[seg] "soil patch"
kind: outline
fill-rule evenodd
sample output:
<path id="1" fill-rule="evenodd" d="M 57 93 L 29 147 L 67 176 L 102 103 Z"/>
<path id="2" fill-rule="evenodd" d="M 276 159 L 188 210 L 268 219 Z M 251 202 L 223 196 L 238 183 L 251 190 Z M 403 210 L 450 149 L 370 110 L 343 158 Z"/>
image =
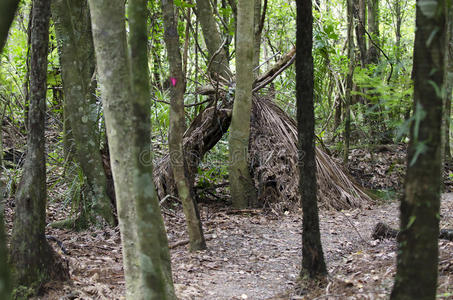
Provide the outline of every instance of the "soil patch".
<path id="1" fill-rule="evenodd" d="M 356 209 L 342 212 L 321 210 L 320 215 L 323 245 L 330 276 L 325 284 L 300 288 L 298 277 L 301 255 L 301 212 L 297 211 L 277 218 L 265 214 L 260 210 L 234 211 L 203 205 L 201 212 L 208 243 L 209 250 L 188 254 L 186 246 L 176 246 L 171 251 L 174 280 L 179 299 L 370 299 L 387 299 L 393 283 L 397 245 L 394 240 L 373 241 L 370 236 L 374 225 L 379 221 L 398 228 L 398 202 L 379 204 L 369 209 Z M 120 239 L 118 228 L 107 228 L 78 232 L 48 228 L 47 233 L 63 242 L 67 254 L 62 253 L 58 245 L 53 245 L 69 263 L 71 271 L 71 281 L 59 284 L 50 283 L 45 287 L 46 293 L 36 299 L 124 299 L 124 285 Z M 439 299 L 453 299 L 453 242 L 440 240 L 439 291 Z M 186 238 L 184 231 L 185 226 L 182 211 L 178 207 L 173 210 L 163 209 L 167 227 L 170 245 L 175 245 Z M 453 194 L 443 194 L 441 228 L 453 228 Z M 49 208 L 50 219 L 57 219 L 67 214 L 54 203 Z M 11 228 L 11 201 L 7 201 L 8 228 Z"/>

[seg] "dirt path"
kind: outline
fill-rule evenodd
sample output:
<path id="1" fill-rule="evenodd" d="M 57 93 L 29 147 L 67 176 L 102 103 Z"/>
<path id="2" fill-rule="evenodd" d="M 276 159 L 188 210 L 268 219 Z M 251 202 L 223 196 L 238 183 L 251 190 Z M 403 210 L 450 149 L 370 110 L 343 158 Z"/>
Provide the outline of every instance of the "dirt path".
<path id="1" fill-rule="evenodd" d="M 202 209 L 209 250 L 192 254 L 188 253 L 184 245 L 171 250 L 174 279 L 178 295 L 182 299 L 316 299 L 386 299 L 393 283 L 396 243 L 390 240 L 372 241 L 370 235 L 373 227 L 379 220 L 398 228 L 398 203 L 388 203 L 370 209 L 341 212 L 324 210 L 320 215 L 324 251 L 330 275 L 327 283 L 319 287 L 296 288 L 301 256 L 301 219 L 298 212 L 276 219 L 265 217 L 260 213 L 232 214 L 225 210 L 221 211 L 207 208 Z M 124 284 L 119 233 L 117 228 L 106 229 L 76 233 L 61 230 L 49 229 L 49 233 L 62 240 L 69 253 L 66 257 L 71 268 L 73 281 L 57 285 L 51 282 L 47 287 L 47 293 L 38 299 L 122 299 L 124 292 Z M 453 299 L 453 242 L 439 241 L 441 251 L 439 287 L 439 299 Z M 184 239 L 184 223 L 180 211 L 166 216 L 170 245 Z M 442 203 L 442 228 L 453 228 L 453 194 L 445 194 Z"/>

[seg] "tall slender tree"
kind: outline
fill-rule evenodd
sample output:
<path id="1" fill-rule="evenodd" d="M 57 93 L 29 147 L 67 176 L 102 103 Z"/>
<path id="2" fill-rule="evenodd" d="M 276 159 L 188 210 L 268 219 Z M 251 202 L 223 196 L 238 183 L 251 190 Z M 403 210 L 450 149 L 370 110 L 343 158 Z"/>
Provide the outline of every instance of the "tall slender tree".
<path id="1" fill-rule="evenodd" d="M 411 127 L 407 161 L 407 170 L 404 191 L 400 209 L 400 221 L 399 248 L 397 260 L 397 271 L 391 299 L 436 299 L 436 294 L 438 271 L 438 247 L 441 171 L 441 125 L 442 121 L 445 57 L 446 27 L 446 0 L 431 1 L 427 0 L 416 0 L 416 27 L 413 62 L 414 66 L 414 94 L 415 120 Z"/>
<path id="2" fill-rule="evenodd" d="M 238 23 L 236 43 L 236 85 L 235 98 L 230 129 L 229 146 L 230 165 L 229 172 L 230 187 L 233 205 L 238 208 L 256 205 L 256 190 L 250 174 L 248 160 L 248 150 L 250 131 L 250 120 L 252 104 L 253 62 L 254 43 L 250 42 L 254 40 L 253 17 L 254 0 L 238 0 Z"/>
<path id="3" fill-rule="evenodd" d="M 172 83 L 171 92 L 170 125 L 169 144 L 170 158 L 173 174 L 178 191 L 178 194 L 182 201 L 190 242 L 190 250 L 193 251 L 205 249 L 206 245 L 203 232 L 197 205 L 193 196 L 188 176 L 186 157 L 188 153 L 184 153 L 183 144 L 183 136 L 186 128 L 185 124 L 184 103 L 185 79 L 183 74 L 179 40 L 175 15 L 173 0 L 162 0 L 162 8 L 164 20 L 165 34 L 165 40 L 170 68 L 170 78 Z"/>
<path id="4" fill-rule="evenodd" d="M 119 223 L 122 237 L 123 254 L 126 284 L 126 299 L 176 299 L 172 281 L 168 243 L 155 189 L 152 179 L 149 88 L 149 80 L 147 56 L 146 0 L 132 0 L 128 2 L 130 58 L 128 53 L 125 23 L 125 3 L 121 0 L 89 0 L 96 57 L 100 84 L 114 180 Z"/>
<path id="5" fill-rule="evenodd" d="M 449 5 L 447 13 L 447 39 L 445 59 L 447 60 L 446 67 L 445 88 L 446 88 L 444 108 L 444 140 L 445 146 L 444 150 L 445 152 L 443 158 L 446 164 L 451 164 L 452 160 L 450 145 L 450 130 L 451 120 L 450 122 L 452 96 L 453 88 L 453 6 Z"/>
<path id="6" fill-rule="evenodd" d="M 95 66 L 94 48 L 92 39 L 90 15 L 87 0 L 75 0 L 71 1 L 55 0 L 52 3 L 52 17 L 54 21 L 58 44 L 64 91 L 64 104 L 68 115 L 74 143 L 76 147 L 76 157 L 87 179 L 88 192 L 85 201 L 86 208 L 82 209 L 81 217 L 75 222 L 77 226 L 86 226 L 85 211 L 93 211 L 104 218 L 110 225 L 115 223 L 111 201 L 107 193 L 107 179 L 103 167 L 102 157 L 99 150 L 98 111 L 95 94 L 96 82 L 92 79 L 94 74 Z"/>
<path id="7" fill-rule="evenodd" d="M 47 280 L 68 279 L 69 274 L 45 238 L 46 212 L 46 200 L 47 196 L 46 185 L 46 162 L 44 129 L 45 131 L 47 62 L 49 33 L 50 5 L 50 0 L 34 0 L 32 10 L 31 54 L 30 95 L 29 118 L 29 130 L 27 144 L 28 148 L 23 173 L 16 196 L 16 204 L 14 224 L 11 243 L 11 262 L 14 268 L 14 278 L 17 284 L 30 286 L 34 285 L 38 286 Z"/>
<path id="8" fill-rule="evenodd" d="M 348 72 L 346 76 L 346 86 L 344 103 L 343 110 L 345 127 L 343 137 L 343 162 L 347 164 L 348 160 L 350 143 L 350 125 L 351 121 L 350 112 L 350 107 L 352 100 L 353 77 L 354 63 L 354 48 L 353 31 L 354 25 L 353 12 L 353 0 L 346 0 L 347 8 L 347 46 L 348 68 Z"/>
<path id="9" fill-rule="evenodd" d="M 312 30 L 313 25 L 312 4 L 311 0 L 304 0 L 302 1 L 297 1 L 297 29 L 296 52 L 296 88 L 297 106 L 298 142 L 300 177 L 299 189 L 302 196 L 303 222 L 302 245 L 303 243 L 301 277 L 307 275 L 311 278 L 326 276 L 327 272 L 320 237 L 320 233 L 317 200 L 317 190 L 316 171 L 314 129 L 315 122 L 314 115 L 314 97 L 313 93 L 314 87 L 312 44 L 313 35 Z"/>

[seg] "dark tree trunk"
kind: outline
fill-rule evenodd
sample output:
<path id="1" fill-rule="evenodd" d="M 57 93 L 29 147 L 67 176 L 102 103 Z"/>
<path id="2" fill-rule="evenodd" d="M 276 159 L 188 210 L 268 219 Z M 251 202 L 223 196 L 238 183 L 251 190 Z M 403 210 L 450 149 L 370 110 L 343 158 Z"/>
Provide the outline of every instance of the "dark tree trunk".
<path id="1" fill-rule="evenodd" d="M 347 45 L 348 67 L 348 72 L 346 78 L 346 85 L 345 98 L 343 110 L 344 129 L 343 140 L 343 162 L 346 163 L 348 162 L 349 149 L 350 145 L 350 125 L 351 121 L 350 114 L 350 107 L 352 100 L 353 77 L 354 63 L 354 52 L 353 29 L 353 0 L 347 0 L 347 17 L 348 21 L 347 30 Z"/>
<path id="2" fill-rule="evenodd" d="M 307 275 L 311 278 L 323 276 L 327 274 L 320 237 L 319 222 L 317 200 L 317 191 L 316 170 L 314 136 L 314 111 L 313 96 L 314 82 L 312 48 L 312 31 L 313 21 L 311 0 L 306 0 L 302 1 L 297 1 L 297 30 L 296 53 L 296 79 L 297 109 L 299 156 L 300 180 L 299 186 L 302 197 L 303 221 L 303 232 L 302 236 L 303 250 L 301 277 Z"/>
<path id="3" fill-rule="evenodd" d="M 361 66 L 365 68 L 366 62 L 367 52 L 365 35 L 365 31 L 366 5 L 366 0 L 355 0 L 356 21 L 356 34 L 357 44 L 360 52 L 360 56 Z"/>
<path id="4" fill-rule="evenodd" d="M 16 205 L 14 225 L 11 244 L 11 262 L 14 268 L 14 275 L 17 284 L 30 286 L 34 283 L 41 284 L 47 280 L 69 279 L 68 270 L 57 260 L 57 256 L 45 238 L 46 212 L 46 169 L 45 138 L 44 133 L 45 127 L 47 62 L 50 9 L 50 0 L 34 0 L 33 5 L 33 11 L 31 45 L 31 66 L 30 87 L 31 95 L 30 99 L 29 116 L 28 152 L 25 161 L 23 174 L 16 197 Z"/>
<path id="5" fill-rule="evenodd" d="M 448 34 L 445 57 L 447 62 L 446 66 L 447 66 L 445 74 L 447 76 L 444 78 L 446 86 L 444 119 L 444 140 L 445 146 L 444 150 L 445 152 L 443 158 L 446 164 L 451 164 L 452 161 L 450 145 L 450 128 L 451 102 L 453 87 L 453 8 L 451 5 L 448 9 L 447 14 L 448 15 L 447 22 Z"/>
<path id="6" fill-rule="evenodd" d="M 415 45 L 414 46 L 414 97 L 415 117 L 423 112 L 425 117 L 413 123 L 410 133 L 410 142 L 408 150 L 407 171 L 403 198 L 401 202 L 401 220 L 399 240 L 399 248 L 397 260 L 397 272 L 393 289 L 390 299 L 435 299 L 438 273 L 438 245 L 441 174 L 441 129 L 443 104 L 441 91 L 444 83 L 446 22 L 445 14 L 446 0 L 433 1 L 429 14 L 426 10 L 426 0 L 417 0 Z"/>
<path id="7" fill-rule="evenodd" d="M 18 0 L 2 0 L 0 3 L 0 10 L 1 14 L 0 21 L 0 54 L 6 42 L 9 30 L 10 27 L 13 20 L 20 1 Z"/>

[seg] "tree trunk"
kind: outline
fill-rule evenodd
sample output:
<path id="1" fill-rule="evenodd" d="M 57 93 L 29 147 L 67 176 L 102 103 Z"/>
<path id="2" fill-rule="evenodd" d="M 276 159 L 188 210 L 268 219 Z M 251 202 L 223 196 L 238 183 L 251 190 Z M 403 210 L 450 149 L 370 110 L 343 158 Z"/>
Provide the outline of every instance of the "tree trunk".
<path id="1" fill-rule="evenodd" d="M 394 3 L 395 7 L 396 23 L 395 32 L 396 42 L 395 40 L 396 52 L 396 62 L 398 66 L 397 71 L 397 73 L 399 69 L 399 65 L 401 61 L 401 55 L 402 51 L 401 46 L 401 32 L 402 18 L 401 5 L 400 1 L 395 1 Z M 395 77 L 399 76 L 395 73 Z"/>
<path id="2" fill-rule="evenodd" d="M 173 0 L 162 0 L 162 8 L 164 19 L 165 34 L 164 36 L 167 47 L 168 58 L 170 66 L 170 78 L 172 82 L 171 91 L 170 125 L 169 146 L 171 165 L 179 196 L 182 202 L 190 241 L 190 251 L 206 249 L 206 245 L 203 232 L 197 205 L 194 198 L 192 184 L 189 180 L 188 166 L 186 161 L 187 153 L 184 153 L 183 144 L 183 136 L 186 128 L 185 124 L 184 103 L 185 80 L 181 64 L 181 55 L 179 51 L 179 37 L 176 24 Z"/>
<path id="3" fill-rule="evenodd" d="M 368 31 L 372 37 L 372 41 L 370 41 L 368 51 L 368 63 L 371 64 L 371 63 L 376 64 L 379 62 L 379 53 L 378 49 L 375 45 L 379 45 L 379 0 L 368 0 Z"/>
<path id="4" fill-rule="evenodd" d="M 248 150 L 250 131 L 250 121 L 252 102 L 253 68 L 253 43 L 250 42 L 254 37 L 252 12 L 253 13 L 254 0 L 238 0 L 238 17 L 237 40 L 236 49 L 237 53 L 236 62 L 236 88 L 230 129 L 229 146 L 229 153 L 230 160 L 229 175 L 231 195 L 234 207 L 239 208 L 243 208 L 249 206 L 256 206 L 257 197 L 255 186 L 249 171 Z"/>
<path id="5" fill-rule="evenodd" d="M 122 237 L 123 255 L 126 284 L 126 299 L 175 299 L 171 275 L 170 259 L 166 234 L 155 191 L 152 181 L 152 167 L 151 156 L 149 94 L 146 42 L 146 22 L 143 15 L 146 10 L 146 1 L 129 1 L 129 12 L 130 62 L 127 57 L 124 1 L 89 0 L 93 32 L 93 36 L 102 95 L 107 133 L 109 140 L 109 148 L 115 187 L 119 223 Z"/>
<path id="6" fill-rule="evenodd" d="M 216 23 L 210 1 L 208 0 L 198 0 L 196 3 L 196 13 L 201 25 L 206 46 L 207 46 L 209 54 L 209 59 L 212 60 L 211 67 L 210 71 L 218 74 L 229 81 L 230 81 L 232 74 L 229 68 L 229 61 L 224 50 L 222 46 L 223 43 L 221 35 Z"/>
<path id="7" fill-rule="evenodd" d="M 92 80 L 95 67 L 94 47 L 92 39 L 90 17 L 87 1 L 83 0 L 66 1 L 62 0 L 54 0 L 52 7 L 53 16 L 59 49 L 60 63 L 62 67 L 62 73 L 65 102 L 65 112 L 67 111 L 72 130 L 72 134 L 76 148 L 76 156 L 86 178 L 89 191 L 87 202 L 87 207 L 92 207 L 95 212 L 111 225 L 115 223 L 111 202 L 107 194 L 107 180 L 104 172 L 102 159 L 99 149 L 98 114 L 95 95 L 96 84 Z"/>
<path id="8" fill-rule="evenodd" d="M 18 285 L 39 286 L 48 280 L 65 280 L 69 278 L 69 273 L 62 263 L 45 238 L 46 215 L 46 178 L 45 131 L 47 61 L 50 11 L 50 0 L 33 0 L 31 47 L 31 63 L 29 121 L 29 131 L 27 143 L 28 149 L 23 173 L 16 196 L 16 204 L 14 224 L 11 243 L 11 262 L 13 266 L 15 281 Z"/>
<path id="9" fill-rule="evenodd" d="M 302 196 L 303 224 L 302 242 L 303 246 L 302 255 L 302 264 L 301 277 L 307 275 L 311 278 L 320 277 L 325 277 L 327 273 L 320 236 L 319 219 L 318 214 L 316 168 L 315 151 L 314 128 L 315 123 L 314 114 L 313 92 L 314 88 L 312 45 L 313 36 L 312 31 L 313 24 L 312 7 L 312 0 L 296 1 L 297 9 L 296 73 L 297 114 L 298 132 L 299 170 L 300 174 L 299 181 L 299 189 Z"/>
<path id="10" fill-rule="evenodd" d="M 452 160 L 451 154 L 450 143 L 450 124 L 451 106 L 451 102 L 453 87 L 453 10 L 451 5 L 447 12 L 448 17 L 447 20 L 448 36 L 445 55 L 447 63 L 446 74 L 445 83 L 446 81 L 446 88 L 444 112 L 444 141 L 445 145 L 443 158 L 446 164 L 450 164 Z"/>
<path id="11" fill-rule="evenodd" d="M 344 117 L 343 118 L 345 124 L 343 140 L 344 145 L 343 148 L 343 162 L 346 163 L 348 162 L 349 149 L 350 145 L 350 108 L 352 97 L 352 91 L 353 85 L 352 78 L 353 80 L 354 60 L 354 53 L 353 30 L 353 0 L 347 0 L 347 17 L 348 21 L 347 30 L 347 45 L 348 67 L 348 71 L 346 79 L 346 85 L 345 98 L 343 110 Z"/>
<path id="12" fill-rule="evenodd" d="M 410 131 L 410 142 L 408 150 L 407 170 L 403 198 L 401 204 L 401 219 L 397 265 L 397 271 L 391 299 L 436 299 L 436 293 L 438 270 L 438 246 L 441 174 L 441 129 L 443 105 L 442 92 L 444 81 L 446 29 L 446 1 L 442 0 L 430 2 L 426 0 L 417 0 L 415 41 L 414 48 L 414 99 L 415 109 L 414 116 L 425 116 L 415 120 Z"/>
<path id="13" fill-rule="evenodd" d="M 360 52 L 360 56 L 361 66 L 365 68 L 366 62 L 367 53 L 365 33 L 365 28 L 366 20 L 365 22 L 366 14 L 366 0 L 355 0 L 355 7 L 357 23 L 356 24 L 356 34 L 357 44 Z"/>
<path id="14" fill-rule="evenodd" d="M 261 34 L 260 26 L 261 20 L 261 9 L 262 5 L 261 4 L 262 0 L 254 0 L 254 48 L 253 65 L 253 69 L 257 68 L 259 64 L 260 56 Z M 259 70 L 254 71 L 255 77 L 259 74 Z"/>
<path id="15" fill-rule="evenodd" d="M 0 3 L 0 10 L 1 14 L 0 23 L 0 52 L 2 51 L 7 39 L 10 26 L 13 21 L 17 9 L 20 1 L 18 0 L 2 0 Z"/>
<path id="16" fill-rule="evenodd" d="M 151 105 L 149 97 L 150 91 L 148 61 L 148 46 L 146 0 L 130 0 L 128 5 L 129 27 L 129 36 L 133 103 L 133 113 L 131 118 L 136 121 L 135 130 L 133 128 L 130 135 L 133 139 L 132 153 L 133 157 L 133 184 L 132 188 L 137 212 L 136 223 L 138 242 L 138 250 L 141 278 L 140 293 L 132 299 L 176 299 L 172 278 L 170 254 L 168 248 L 168 241 L 155 187 L 152 181 L 153 172 L 151 136 Z"/>

